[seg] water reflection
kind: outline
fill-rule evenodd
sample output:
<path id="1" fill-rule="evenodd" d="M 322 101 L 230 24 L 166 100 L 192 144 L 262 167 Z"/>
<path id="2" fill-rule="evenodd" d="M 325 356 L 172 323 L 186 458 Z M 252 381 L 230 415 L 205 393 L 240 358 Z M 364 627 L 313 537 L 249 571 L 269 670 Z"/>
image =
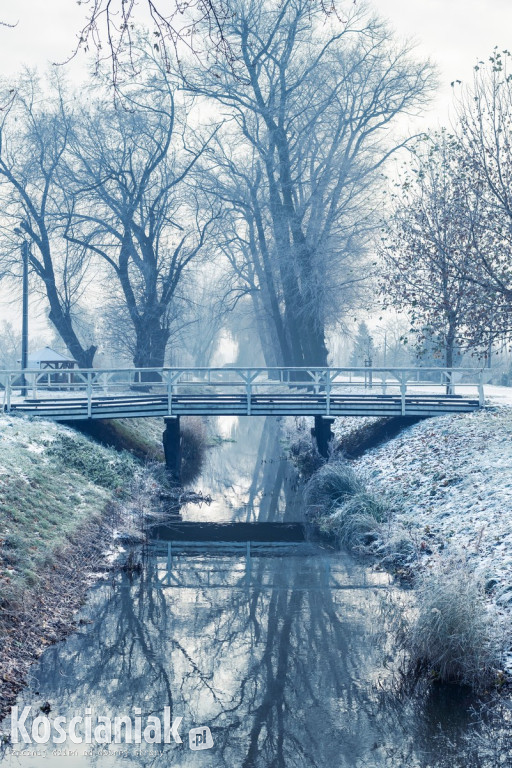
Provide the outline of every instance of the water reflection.
<path id="1" fill-rule="evenodd" d="M 352 765 L 370 751 L 376 737 L 372 724 L 374 703 L 372 650 L 369 645 L 368 624 L 376 594 L 361 571 L 354 571 L 338 558 L 332 568 L 333 578 L 343 589 L 325 588 L 325 558 L 331 555 L 293 555 L 283 558 L 259 557 L 253 562 L 255 581 L 268 586 L 248 590 L 241 588 L 198 589 L 167 587 L 160 580 L 162 562 L 152 558 L 144 575 L 134 584 L 123 578 L 113 587 L 103 587 L 95 591 L 86 614 L 94 618 L 94 632 L 86 628 L 67 642 L 46 652 L 35 675 L 32 691 L 24 700 L 48 701 L 59 714 L 82 713 L 87 704 L 97 713 L 131 714 L 134 707 L 142 707 L 142 715 L 160 715 L 165 704 L 184 719 L 184 731 L 195 725 L 208 724 L 214 736 L 215 747 L 207 757 L 208 766 L 309 766 Z M 148 748 L 140 756 L 124 758 L 127 765 L 197 765 L 197 756 L 185 746 L 163 746 L 155 757 Z M 115 765 L 111 758 L 84 756 L 66 759 L 70 765 Z M 174 569 L 197 571 L 203 558 L 184 558 Z"/>
<path id="2" fill-rule="evenodd" d="M 209 450 L 202 475 L 193 482 L 196 488 L 212 496 L 213 502 L 206 511 L 190 504 L 182 509 L 184 520 L 232 521 L 299 521 L 303 515 L 300 501 L 297 497 L 298 488 L 296 472 L 288 461 L 277 419 L 270 418 L 232 417 L 211 419 L 214 433 L 221 435 L 226 442 Z"/>
<path id="3" fill-rule="evenodd" d="M 277 552 L 270 549 L 250 558 L 250 579 L 246 579 L 247 561 L 243 553 L 191 551 L 174 554 L 171 563 L 166 556 L 150 556 L 143 574 L 131 581 L 124 575 L 93 590 L 78 632 L 65 642 L 47 650 L 34 670 L 31 685 L 18 702 L 37 708 L 48 700 L 53 715 L 82 715 L 88 705 L 95 715 L 132 716 L 138 706 L 144 722 L 148 715 L 162 716 L 164 706 L 170 706 L 173 717 L 183 717 L 181 729 L 183 744 L 109 744 L 110 756 L 100 744 L 87 748 L 66 743 L 60 749 L 78 750 L 77 756 L 53 757 L 54 744 L 43 750 L 46 762 L 71 768 L 123 766 L 242 768 L 421 768 L 468 765 L 467 757 L 457 751 L 457 738 L 466 727 L 464 702 L 457 700 L 458 714 L 446 725 L 453 748 L 438 745 L 441 702 L 397 695 L 390 683 L 396 667 L 382 625 L 386 577 L 316 544 L 295 544 Z M 292 469 L 283 465 L 278 432 L 265 425 L 256 441 L 245 424 L 239 424 L 236 443 L 225 443 L 213 456 L 202 489 L 218 496 L 216 519 L 297 519 L 297 491 Z M 189 750 L 187 730 L 201 724 L 211 728 L 215 747 L 202 753 Z M 41 766 L 43 757 L 22 756 L 10 747 L 4 759 L 6 766 Z M 220 505 L 225 482 L 230 508 Z M 253 474 L 249 474 L 251 446 Z"/>

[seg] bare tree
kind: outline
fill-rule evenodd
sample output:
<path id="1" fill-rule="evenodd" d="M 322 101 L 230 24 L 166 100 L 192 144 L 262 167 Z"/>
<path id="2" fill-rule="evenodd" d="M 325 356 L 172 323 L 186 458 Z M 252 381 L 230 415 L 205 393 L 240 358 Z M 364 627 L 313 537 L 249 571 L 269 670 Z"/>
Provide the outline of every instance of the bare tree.
<path id="1" fill-rule="evenodd" d="M 167 68 L 171 68 L 171 62 L 178 63 L 185 53 L 192 53 L 207 68 L 220 59 L 234 64 L 236 53 L 225 30 L 233 14 L 233 6 L 225 0 L 188 0 L 184 2 L 173 0 L 144 0 L 140 3 L 133 0 L 80 0 L 87 13 L 86 21 L 78 34 L 78 41 L 72 57 L 80 50 L 95 52 L 97 69 L 107 61 L 110 65 L 113 84 L 117 85 L 124 69 L 126 52 L 131 53 L 136 37 L 136 30 L 142 25 L 152 27 L 155 48 L 161 53 Z M 320 11 L 325 18 L 332 16 L 339 18 L 341 13 L 337 0 L 308 0 L 313 11 Z M 131 72 L 139 71 L 136 58 L 132 61 Z M 203 35 L 205 27 L 208 35 Z"/>
<path id="2" fill-rule="evenodd" d="M 212 185 L 225 203 L 231 206 L 232 224 L 222 246 L 237 277 L 233 289 L 253 294 L 266 324 L 267 345 L 277 349 L 279 362 L 291 365 L 326 365 L 325 327 L 339 319 L 361 274 L 355 269 L 375 222 L 373 191 L 381 166 L 400 143 L 390 139 L 390 127 L 397 114 L 421 106 L 433 80 L 430 65 L 413 63 L 407 49 L 396 47 L 386 26 L 357 7 L 350 11 L 343 24 L 337 23 L 321 28 L 319 10 L 306 0 L 285 0 L 279 4 L 251 0 L 236 7 L 222 29 L 236 57 L 233 65 L 220 61 L 209 71 L 199 68 L 186 74 L 189 89 L 213 101 L 233 118 L 218 143 L 218 155 Z"/>
<path id="3" fill-rule="evenodd" d="M 94 345 L 86 346 L 81 342 L 75 326 L 75 314 L 77 306 L 88 290 L 88 260 L 83 251 L 72 246 L 61 237 L 58 214 L 62 203 L 60 178 L 64 155 L 68 148 L 73 117 L 61 78 L 54 73 L 51 78 L 51 93 L 46 97 L 39 81 L 34 74 L 25 73 L 10 91 L 9 106 L 0 114 L 0 193 L 2 200 L 2 264 L 4 272 L 15 274 L 19 268 L 19 234 L 30 242 L 29 257 L 31 267 L 38 279 L 38 285 L 46 296 L 50 309 L 49 318 L 62 338 L 70 352 L 83 368 L 91 367 L 96 349 Z"/>
<path id="4" fill-rule="evenodd" d="M 210 205 L 208 199 L 200 193 L 193 179 L 194 167 L 208 145 L 208 138 L 204 140 L 188 131 L 186 124 L 186 105 L 176 103 L 175 86 L 170 76 L 155 59 L 140 51 L 145 80 L 119 91 L 117 104 L 106 98 L 94 101 L 83 110 L 81 124 L 75 127 L 71 141 L 67 168 L 69 197 L 67 210 L 64 214 L 66 240 L 101 259 L 108 272 L 116 278 L 116 296 L 121 288 L 126 311 L 135 330 L 133 360 L 136 367 L 163 367 L 181 287 L 188 272 L 203 252 L 208 231 L 219 215 L 218 205 Z"/>

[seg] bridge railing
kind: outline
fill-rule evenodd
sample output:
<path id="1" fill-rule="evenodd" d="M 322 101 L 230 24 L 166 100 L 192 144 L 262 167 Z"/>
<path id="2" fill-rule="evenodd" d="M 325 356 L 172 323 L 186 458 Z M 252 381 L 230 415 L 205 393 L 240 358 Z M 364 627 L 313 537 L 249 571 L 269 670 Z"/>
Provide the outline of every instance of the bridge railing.
<path id="1" fill-rule="evenodd" d="M 398 395 L 402 402 L 402 412 L 405 413 L 405 400 L 408 395 L 464 395 L 478 398 L 480 405 L 484 403 L 484 373 L 482 368 L 441 368 L 392 367 L 357 367 L 264 367 L 164 368 L 142 368 L 43 370 L 0 370 L 0 386 L 3 390 L 3 409 L 10 412 L 12 404 L 21 400 L 68 399 L 86 399 L 89 416 L 94 399 L 105 397 L 129 398 L 159 395 L 167 400 L 169 415 L 172 415 L 173 398 L 183 394 L 202 395 L 212 394 L 244 394 L 247 398 L 247 411 L 250 416 L 252 397 L 259 394 L 305 393 L 322 396 L 326 402 L 326 414 L 329 415 L 331 397 L 341 394 L 359 396 Z"/>

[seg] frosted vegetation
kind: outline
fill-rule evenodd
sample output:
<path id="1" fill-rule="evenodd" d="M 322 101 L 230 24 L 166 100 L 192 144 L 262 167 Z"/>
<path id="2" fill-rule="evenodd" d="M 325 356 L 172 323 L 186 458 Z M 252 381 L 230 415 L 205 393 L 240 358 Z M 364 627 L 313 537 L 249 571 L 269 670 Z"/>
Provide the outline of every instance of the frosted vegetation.
<path id="1" fill-rule="evenodd" d="M 512 560 L 509 555 L 510 541 L 509 509 L 512 490 L 512 461 L 507 449 L 512 417 L 508 406 L 469 415 L 447 416 L 418 423 L 395 438 L 367 452 L 361 459 L 350 462 L 333 454 L 328 463 L 314 470 L 304 489 L 309 518 L 323 532 L 335 537 L 341 545 L 358 554 L 370 556 L 376 567 L 390 569 L 400 580 L 415 587 L 415 609 L 401 618 L 399 640 L 406 656 L 408 673 L 442 681 L 460 683 L 478 689 L 500 683 L 502 671 L 512 669 L 510 624 L 512 611 Z M 349 419 L 337 421 L 337 439 L 345 437 L 358 427 Z M 300 429 L 294 440 L 301 441 Z"/>

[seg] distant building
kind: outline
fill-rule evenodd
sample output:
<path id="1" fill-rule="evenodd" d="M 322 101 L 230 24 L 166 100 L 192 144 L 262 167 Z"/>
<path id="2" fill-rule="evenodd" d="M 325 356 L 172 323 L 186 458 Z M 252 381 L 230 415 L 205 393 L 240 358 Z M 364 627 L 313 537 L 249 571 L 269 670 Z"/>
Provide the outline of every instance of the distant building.
<path id="1" fill-rule="evenodd" d="M 79 365 L 73 358 L 67 357 L 47 346 L 29 354 L 27 361 L 27 368 L 30 370 L 70 370 L 75 368 Z"/>

